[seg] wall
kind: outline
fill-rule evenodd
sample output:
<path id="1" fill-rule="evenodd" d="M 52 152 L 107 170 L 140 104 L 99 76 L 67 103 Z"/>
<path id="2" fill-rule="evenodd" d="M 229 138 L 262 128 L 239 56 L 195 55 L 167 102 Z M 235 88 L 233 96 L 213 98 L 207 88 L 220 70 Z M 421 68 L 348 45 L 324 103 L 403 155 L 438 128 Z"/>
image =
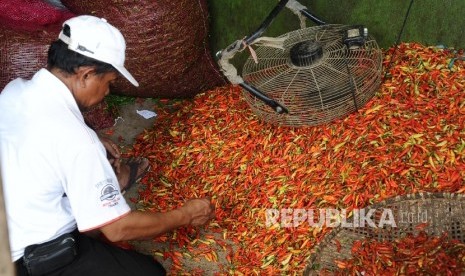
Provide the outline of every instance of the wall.
<path id="1" fill-rule="evenodd" d="M 320 0 L 314 1 L 304 0 L 308 3 L 312 2 L 312 8 L 330 21 L 340 23 L 352 23 L 363 22 L 371 31 L 375 35 L 381 47 L 386 48 L 393 45 L 401 28 L 410 0 L 391 0 L 387 1 L 371 0 L 334 0 L 330 1 Z M 418 0 L 413 2 L 409 18 L 401 41 L 412 41 L 421 43 L 425 45 L 437 45 L 441 44 L 448 47 L 461 48 L 465 48 L 465 33 L 464 29 L 465 25 L 465 1 L 461 0 Z"/>
<path id="2" fill-rule="evenodd" d="M 386 49 L 395 44 L 411 0 L 300 0 L 299 2 L 304 5 L 313 13 L 317 15 L 329 23 L 344 24 L 364 24 L 376 39 L 380 47 Z M 401 41 L 406 42 L 410 41 L 417 42 L 427 45 L 442 45 L 455 48 L 465 48 L 465 0 L 418 0 L 413 3 Z M 213 53 L 225 47 L 236 40 L 252 33 L 261 23 L 278 2 L 277 0 L 209 0 L 209 6 L 211 18 L 210 41 Z M 264 35 L 275 36 L 299 28 L 298 18 L 286 8 L 276 19 Z M 241 65 L 246 58 L 241 55 L 234 58 L 233 63 Z M 307 26 L 312 26 L 312 22 L 308 22 Z"/>

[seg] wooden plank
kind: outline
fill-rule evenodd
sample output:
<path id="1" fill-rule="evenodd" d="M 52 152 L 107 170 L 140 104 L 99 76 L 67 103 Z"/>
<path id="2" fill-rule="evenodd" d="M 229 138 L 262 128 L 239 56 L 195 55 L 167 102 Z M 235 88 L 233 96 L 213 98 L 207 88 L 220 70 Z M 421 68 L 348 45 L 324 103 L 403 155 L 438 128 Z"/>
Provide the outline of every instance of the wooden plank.
<path id="1" fill-rule="evenodd" d="M 6 219 L 5 204 L 3 194 L 3 187 L 2 183 L 1 174 L 0 175 L 0 275 L 5 276 L 11 276 L 15 275 L 15 271 L 11 261 L 11 257 L 9 245 L 8 231 Z"/>

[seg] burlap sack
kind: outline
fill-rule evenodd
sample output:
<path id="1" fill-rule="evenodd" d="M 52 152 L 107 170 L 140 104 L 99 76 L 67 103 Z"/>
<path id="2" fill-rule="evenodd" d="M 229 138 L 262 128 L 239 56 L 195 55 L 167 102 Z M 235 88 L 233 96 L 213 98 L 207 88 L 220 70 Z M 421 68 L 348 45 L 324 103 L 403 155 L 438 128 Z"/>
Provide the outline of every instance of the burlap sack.
<path id="1" fill-rule="evenodd" d="M 208 29 L 208 13 L 206 0 L 132 0 L 128 1 L 112 0 L 61 0 L 62 4 L 75 14 L 90 14 L 105 18 L 116 27 L 120 29 L 127 41 L 127 68 L 140 83 L 140 87 L 136 88 L 123 79 L 118 81 L 112 92 L 116 94 L 130 96 L 164 98 L 183 98 L 193 96 L 200 92 L 225 83 L 224 79 L 212 57 L 207 41 Z"/>

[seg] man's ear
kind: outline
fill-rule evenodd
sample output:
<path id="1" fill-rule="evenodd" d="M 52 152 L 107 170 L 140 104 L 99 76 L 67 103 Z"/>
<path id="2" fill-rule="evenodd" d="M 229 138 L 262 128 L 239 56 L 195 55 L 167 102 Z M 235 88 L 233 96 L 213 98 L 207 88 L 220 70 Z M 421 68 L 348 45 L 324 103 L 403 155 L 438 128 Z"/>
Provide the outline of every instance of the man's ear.
<path id="1" fill-rule="evenodd" d="M 77 69 L 76 75 L 78 79 L 79 83 L 82 88 L 84 88 L 87 86 L 87 82 L 91 76 L 95 74 L 95 70 L 93 67 L 87 66 L 82 66 Z"/>

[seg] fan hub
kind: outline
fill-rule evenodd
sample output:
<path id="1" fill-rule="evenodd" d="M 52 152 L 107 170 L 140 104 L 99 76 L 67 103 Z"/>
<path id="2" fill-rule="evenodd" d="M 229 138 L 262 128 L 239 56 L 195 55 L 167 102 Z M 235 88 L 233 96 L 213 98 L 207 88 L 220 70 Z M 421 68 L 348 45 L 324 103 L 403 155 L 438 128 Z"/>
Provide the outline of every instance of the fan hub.
<path id="1" fill-rule="evenodd" d="M 320 60 L 323 55 L 323 51 L 322 47 L 318 42 L 311 40 L 306 40 L 295 44 L 291 47 L 290 52 L 290 58 L 293 65 L 300 67 L 307 67 L 311 65 Z"/>

